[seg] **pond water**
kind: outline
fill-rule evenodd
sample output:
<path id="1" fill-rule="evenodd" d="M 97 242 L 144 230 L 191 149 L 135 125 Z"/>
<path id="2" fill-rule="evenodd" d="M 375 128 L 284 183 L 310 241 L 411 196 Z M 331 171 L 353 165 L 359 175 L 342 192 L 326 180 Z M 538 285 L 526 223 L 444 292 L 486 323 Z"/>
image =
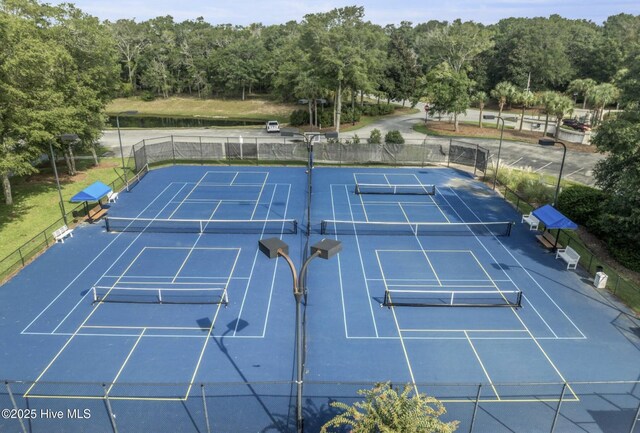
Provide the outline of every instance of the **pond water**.
<path id="1" fill-rule="evenodd" d="M 119 120 L 121 128 L 170 128 L 193 127 L 228 126 L 263 126 L 266 121 L 255 120 L 233 119 L 194 118 L 186 117 L 145 116 L 120 116 Z M 116 127 L 116 116 L 109 116 L 108 121 L 109 126 Z"/>

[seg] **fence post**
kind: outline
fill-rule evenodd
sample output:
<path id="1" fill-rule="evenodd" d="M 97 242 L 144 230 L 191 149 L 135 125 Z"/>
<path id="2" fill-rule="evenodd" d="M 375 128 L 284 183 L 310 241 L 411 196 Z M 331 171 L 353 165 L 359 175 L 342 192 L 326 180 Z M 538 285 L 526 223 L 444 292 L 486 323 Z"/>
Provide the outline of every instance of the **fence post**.
<path id="1" fill-rule="evenodd" d="M 591 267 L 594 255 L 592 254 L 591 253 L 590 258 L 587 269 L 588 273 L 592 272 L 591 271 Z"/>
<path id="2" fill-rule="evenodd" d="M 477 168 L 477 162 L 478 156 L 479 146 L 476 142 L 476 145 L 474 159 L 474 177 L 476 176 Z"/>
<path id="3" fill-rule="evenodd" d="M 566 381 L 563 385 L 562 391 L 560 397 L 554 417 L 550 432 L 550 433 L 554 433 L 557 421 L 558 418 L 560 413 L 562 402 L 563 401 L 567 385 Z"/>
<path id="4" fill-rule="evenodd" d="M 175 166 L 176 162 L 176 158 L 175 147 L 174 138 L 173 134 L 170 136 L 171 140 L 172 147 L 173 159 L 173 163 Z"/>
<path id="5" fill-rule="evenodd" d="M 200 155 L 201 165 L 204 165 L 203 145 L 202 142 L 202 136 L 199 136 L 200 151 Z"/>
<path id="6" fill-rule="evenodd" d="M 447 157 L 447 167 L 450 167 L 451 152 L 452 144 L 452 138 L 450 138 L 449 145 L 449 147 Z"/>
<path id="7" fill-rule="evenodd" d="M 144 138 L 142 141 L 142 147 L 144 154 L 144 165 L 147 165 L 148 163 L 148 158 L 146 148 L 146 141 Z M 139 171 L 141 170 L 136 170 Z"/>
<path id="8" fill-rule="evenodd" d="M 616 294 L 617 290 L 618 290 L 620 278 L 620 274 L 619 273 L 615 274 L 617 275 L 616 283 L 613 290 L 613 294 Z"/>
<path id="9" fill-rule="evenodd" d="M 201 385 L 201 390 L 202 394 L 203 404 L 205 419 L 207 429 L 207 433 L 211 433 L 207 406 L 206 401 L 206 399 L 205 386 L 203 382 Z"/>
<path id="10" fill-rule="evenodd" d="M 18 409 L 18 408 L 13 394 L 11 390 L 10 385 L 8 381 L 5 381 L 6 388 L 13 406 L 17 413 Z M 27 433 L 22 417 L 17 417 L 20 423 L 21 427 L 23 433 Z"/>
<path id="11" fill-rule="evenodd" d="M 21 260 L 22 266 L 23 267 L 25 266 L 25 262 L 21 251 L 21 247 L 19 248 L 18 249 L 19 255 Z"/>
<path id="12" fill-rule="evenodd" d="M 479 384 L 478 387 L 476 398 L 473 411 L 472 416 L 469 432 L 470 433 L 472 433 L 474 429 L 475 420 L 476 418 L 477 410 L 479 406 L 479 402 L 481 394 L 482 384 Z"/>
<path id="13" fill-rule="evenodd" d="M 634 433 L 634 431 L 638 421 L 640 420 L 640 404 L 639 404 L 632 423 L 629 433 Z"/>
<path id="14" fill-rule="evenodd" d="M 257 164 L 259 167 L 260 163 L 260 151 L 259 146 L 258 137 L 255 137 L 256 151 L 256 158 Z"/>
<path id="15" fill-rule="evenodd" d="M 118 433 L 118 432 L 115 420 L 115 416 L 113 413 L 109 399 L 106 387 L 106 386 L 103 382 L 102 386 L 104 390 L 104 395 L 105 403 L 109 417 L 111 423 L 112 429 L 114 433 Z"/>

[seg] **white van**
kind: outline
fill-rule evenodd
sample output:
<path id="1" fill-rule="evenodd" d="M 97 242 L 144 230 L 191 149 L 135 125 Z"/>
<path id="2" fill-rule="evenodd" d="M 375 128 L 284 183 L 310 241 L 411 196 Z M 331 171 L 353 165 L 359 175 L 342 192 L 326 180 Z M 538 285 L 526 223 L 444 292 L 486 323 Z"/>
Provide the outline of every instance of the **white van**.
<path id="1" fill-rule="evenodd" d="M 279 124 L 278 121 L 273 120 L 271 121 L 267 121 L 266 124 L 266 130 L 268 133 L 275 132 L 280 132 Z"/>

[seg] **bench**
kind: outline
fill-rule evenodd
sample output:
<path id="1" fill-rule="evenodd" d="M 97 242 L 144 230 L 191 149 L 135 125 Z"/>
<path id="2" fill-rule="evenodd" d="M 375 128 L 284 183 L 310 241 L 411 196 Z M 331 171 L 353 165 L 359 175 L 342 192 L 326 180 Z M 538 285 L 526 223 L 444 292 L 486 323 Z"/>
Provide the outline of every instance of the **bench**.
<path id="1" fill-rule="evenodd" d="M 64 243 L 64 238 L 68 236 L 73 237 L 72 230 L 73 229 L 69 229 L 67 225 L 63 225 L 63 226 L 53 232 L 53 236 L 56 242 L 59 242 Z"/>
<path id="2" fill-rule="evenodd" d="M 544 246 L 549 249 L 550 249 L 554 248 L 556 241 L 556 240 L 552 233 L 548 232 L 549 231 L 545 231 L 541 233 L 543 234 L 536 235 L 536 239 Z"/>
<path id="3" fill-rule="evenodd" d="M 107 199 L 109 203 L 115 203 L 118 198 L 119 193 L 112 190 L 107 195 Z"/>
<path id="4" fill-rule="evenodd" d="M 521 221 L 522 223 L 526 222 L 529 226 L 531 231 L 532 230 L 537 230 L 540 222 L 539 219 L 532 214 L 527 214 L 529 215 L 523 215 Z"/>
<path id="5" fill-rule="evenodd" d="M 92 223 L 97 221 L 105 215 L 107 214 L 108 210 L 108 208 L 103 208 L 101 204 L 99 204 L 93 208 L 88 212 L 87 216 L 88 220 Z"/>
<path id="6" fill-rule="evenodd" d="M 556 259 L 561 258 L 567 262 L 567 269 L 576 269 L 578 263 L 580 258 L 579 254 L 569 246 L 562 249 L 558 249 L 556 253 Z"/>

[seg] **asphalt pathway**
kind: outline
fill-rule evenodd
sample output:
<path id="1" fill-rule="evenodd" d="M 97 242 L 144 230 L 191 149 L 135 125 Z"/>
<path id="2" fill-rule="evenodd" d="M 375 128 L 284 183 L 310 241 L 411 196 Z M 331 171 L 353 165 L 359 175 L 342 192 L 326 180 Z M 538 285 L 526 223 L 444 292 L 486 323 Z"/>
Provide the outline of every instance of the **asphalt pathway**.
<path id="1" fill-rule="evenodd" d="M 525 169 L 535 172 L 558 176 L 562 158 L 562 147 L 558 145 L 552 147 L 504 140 L 500 152 L 501 166 Z M 121 129 L 122 139 L 125 155 L 129 154 L 131 146 L 145 139 L 172 135 L 181 136 L 254 137 L 268 135 L 264 128 L 247 127 L 243 128 L 190 128 L 168 129 Z M 373 129 L 379 129 L 383 135 L 390 130 L 399 130 L 406 139 L 424 139 L 425 135 L 413 130 L 413 126 L 425 118 L 424 104 L 420 103 L 417 107 L 420 111 L 410 115 L 388 117 L 355 131 L 342 133 L 341 138 L 349 138 L 356 134 L 361 138 L 367 138 Z M 563 171 L 563 178 L 589 185 L 594 185 L 593 170 L 596 163 L 605 157 L 600 154 L 568 150 Z M 458 140 L 477 144 L 490 150 L 492 163 L 496 161 L 499 147 L 499 140 L 487 139 L 459 138 Z M 117 130 L 105 130 L 100 143 L 119 156 L 119 143 Z M 461 115 L 461 120 L 478 120 L 478 110 L 469 109 L 465 115 Z M 449 138 L 441 137 L 433 137 L 429 142 L 440 141 L 444 144 L 449 143 Z"/>

